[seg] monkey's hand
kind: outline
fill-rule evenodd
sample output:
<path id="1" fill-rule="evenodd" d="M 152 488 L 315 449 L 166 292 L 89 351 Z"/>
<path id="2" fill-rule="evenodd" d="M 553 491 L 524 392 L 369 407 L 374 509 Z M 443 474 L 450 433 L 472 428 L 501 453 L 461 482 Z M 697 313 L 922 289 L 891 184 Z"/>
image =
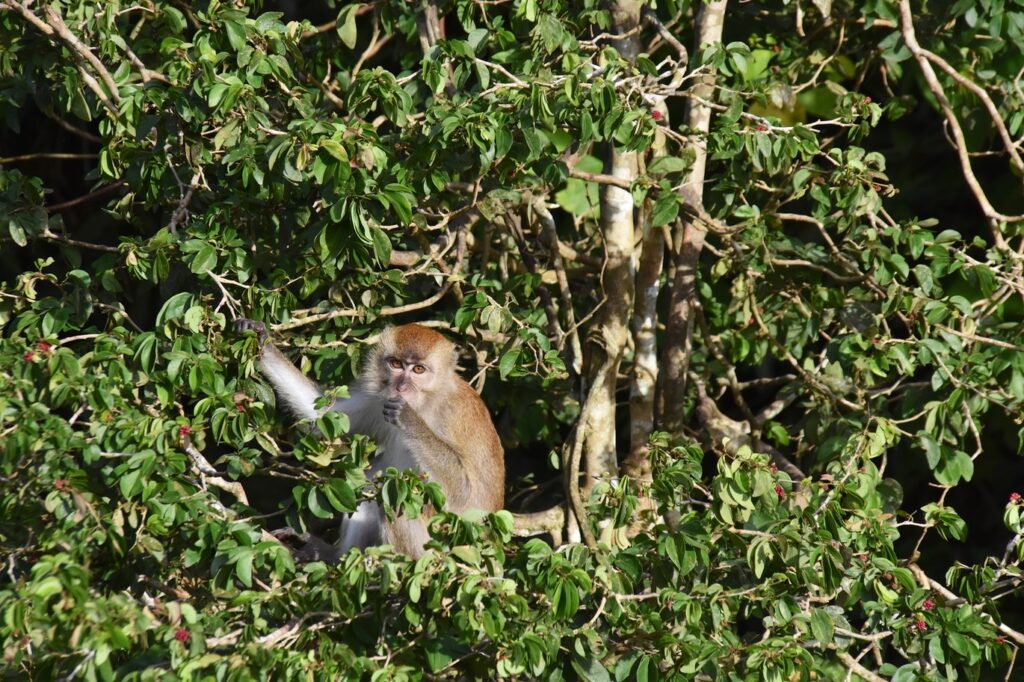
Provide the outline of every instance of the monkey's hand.
<path id="1" fill-rule="evenodd" d="M 385 421 L 397 427 L 401 426 L 401 419 L 406 407 L 405 400 L 398 396 L 388 399 L 383 402 L 383 416 Z"/>
<path id="2" fill-rule="evenodd" d="M 234 325 L 235 331 L 241 333 L 247 331 L 252 331 L 256 333 L 261 348 L 267 339 L 267 333 L 266 326 L 261 322 L 245 318 L 240 318 L 235 321 Z"/>

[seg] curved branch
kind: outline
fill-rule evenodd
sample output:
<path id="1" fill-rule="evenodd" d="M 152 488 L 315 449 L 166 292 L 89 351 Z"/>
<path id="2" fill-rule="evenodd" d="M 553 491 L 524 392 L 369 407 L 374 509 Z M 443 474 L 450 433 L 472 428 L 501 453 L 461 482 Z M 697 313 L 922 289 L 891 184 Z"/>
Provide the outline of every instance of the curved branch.
<path id="1" fill-rule="evenodd" d="M 942 595 L 951 604 L 963 604 L 968 602 L 954 593 L 941 583 L 927 575 L 916 563 L 911 563 L 907 566 L 924 589 L 930 589 Z M 1024 634 L 996 620 L 990 615 L 980 609 L 976 609 L 983 618 L 992 625 L 1000 632 L 1020 645 L 1024 646 Z"/>
<path id="2" fill-rule="evenodd" d="M 456 260 L 452 270 L 452 275 L 448 277 L 437 292 L 426 299 L 405 305 L 384 307 L 377 313 L 377 317 L 385 317 L 394 316 L 430 307 L 438 302 L 451 288 L 455 282 L 462 264 L 466 249 L 466 242 L 464 232 L 460 231 L 457 238 L 458 243 Z M 339 309 L 292 320 L 281 324 L 271 325 L 272 331 L 282 331 L 339 318 L 348 317 L 361 317 L 371 314 L 365 307 L 355 309 Z"/>
<path id="3" fill-rule="evenodd" d="M 913 23 L 913 15 L 909 0 L 900 0 L 901 30 L 904 40 L 917 62 L 929 89 L 936 98 L 953 136 L 957 155 L 960 162 L 963 177 L 985 216 L 989 220 L 990 228 L 995 246 L 1001 250 L 1006 250 L 1007 244 L 998 226 L 998 222 L 1016 222 L 1024 220 L 1024 216 L 1009 216 L 1001 213 L 994 208 L 973 171 L 963 131 L 932 66 L 923 48 L 918 43 Z"/>
<path id="4" fill-rule="evenodd" d="M 566 508 L 562 504 L 537 512 L 513 514 L 514 522 L 513 534 L 518 537 L 528 537 L 544 533 L 559 533 L 565 529 Z"/>
<path id="5" fill-rule="evenodd" d="M 119 90 L 111 74 L 90 48 L 81 41 L 68 27 L 61 16 L 52 5 L 45 5 L 42 9 L 45 21 L 32 12 L 27 6 L 16 0 L 4 0 L 0 5 L 15 11 L 45 35 L 52 37 L 56 34 L 68 47 L 78 60 L 88 63 L 103 82 L 106 90 L 100 87 L 91 76 L 82 70 L 83 78 L 103 104 L 114 116 L 118 116 L 119 112 L 116 105 L 120 100 Z"/>
<path id="6" fill-rule="evenodd" d="M 921 47 L 921 52 L 927 59 L 935 64 L 963 87 L 971 92 L 983 102 L 1003 142 L 1004 146 L 1019 174 L 1024 175 L 1024 159 L 1022 159 L 996 106 L 986 90 L 954 69 L 951 65 L 938 55 Z"/>

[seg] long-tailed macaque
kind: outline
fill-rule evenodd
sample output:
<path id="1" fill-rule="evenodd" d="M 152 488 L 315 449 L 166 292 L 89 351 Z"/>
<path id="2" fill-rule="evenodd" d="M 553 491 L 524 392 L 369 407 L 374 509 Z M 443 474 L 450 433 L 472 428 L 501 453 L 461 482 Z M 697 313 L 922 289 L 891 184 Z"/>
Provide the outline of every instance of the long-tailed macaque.
<path id="1" fill-rule="evenodd" d="M 370 474 L 391 467 L 421 471 L 444 490 L 449 511 L 460 513 L 473 508 L 493 513 L 502 507 L 504 498 L 504 452 L 486 406 L 476 392 L 456 373 L 456 352 L 453 344 L 439 333 L 421 325 L 409 324 L 385 329 L 370 354 L 347 399 L 338 400 L 327 409 L 343 412 L 349 417 L 351 432 L 370 436 L 379 446 Z M 375 502 L 364 502 L 342 522 L 340 543 L 335 556 L 351 548 L 387 544 L 412 557 L 419 557 L 428 538 L 425 519 L 400 517 L 390 522 Z M 323 394 L 317 384 L 305 376 L 268 340 L 264 324 L 242 318 L 235 323 L 238 330 L 256 330 L 261 344 L 259 367 L 289 411 L 300 418 L 313 419 L 319 415 L 314 402 Z"/>

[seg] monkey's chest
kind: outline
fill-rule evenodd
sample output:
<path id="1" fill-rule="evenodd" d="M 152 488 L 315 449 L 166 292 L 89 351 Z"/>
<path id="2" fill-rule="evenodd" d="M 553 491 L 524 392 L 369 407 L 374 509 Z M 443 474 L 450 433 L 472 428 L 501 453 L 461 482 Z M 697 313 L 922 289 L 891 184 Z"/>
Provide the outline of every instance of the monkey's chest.
<path id="1" fill-rule="evenodd" d="M 394 429 L 387 429 L 376 435 L 375 439 L 378 447 L 377 454 L 371 465 L 371 472 L 376 473 L 392 467 L 402 470 L 410 469 L 421 472 L 421 468 L 417 463 L 408 445 L 401 436 L 400 432 Z"/>

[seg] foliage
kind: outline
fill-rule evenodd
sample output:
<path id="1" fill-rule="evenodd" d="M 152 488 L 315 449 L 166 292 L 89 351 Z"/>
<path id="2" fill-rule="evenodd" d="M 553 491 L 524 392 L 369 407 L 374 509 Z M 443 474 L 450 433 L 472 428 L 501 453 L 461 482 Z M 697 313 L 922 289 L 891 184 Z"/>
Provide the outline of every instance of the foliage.
<path id="1" fill-rule="evenodd" d="M 733 3 L 724 10 L 726 37 L 680 55 L 703 24 L 691 2 L 658 3 L 635 32 L 639 55 L 609 46 L 632 2 L 309 3 L 0 2 L 0 405 L 0 627 L 4 677 L 42 679 L 344 678 L 707 679 L 980 679 L 1011 668 L 1019 645 L 1022 542 L 1019 467 L 1024 383 L 1021 158 L 1024 9 L 1002 2 Z M 363 473 L 375 446 L 332 413 L 299 430 L 276 416 L 273 394 L 254 372 L 255 340 L 229 330 L 238 315 L 265 320 L 302 367 L 330 387 L 350 381 L 366 343 L 389 321 L 429 320 L 461 339 L 466 372 L 496 415 L 517 491 L 539 481 L 540 501 L 510 495 L 510 510 L 564 510 L 569 543 L 524 538 L 526 515 L 434 516 L 431 551 L 415 562 L 382 549 L 349 552 L 337 565 L 301 564 L 266 530 L 283 527 L 329 535 L 333 518 L 374 497 L 395 515 L 444 507 L 440 488 L 410 472 Z M 585 466 L 585 510 L 573 509 L 574 478 L 581 433 L 601 426 L 595 375 L 620 376 L 605 422 L 618 425 L 620 461 L 642 458 L 639 474 Z M 686 339 L 657 335 L 660 350 L 684 349 L 685 400 L 654 407 L 640 313 L 648 302 L 661 329 L 680 319 L 679 295 L 688 311 Z M 617 258 L 642 282 L 652 237 L 665 233 L 650 288 L 609 282 Z M 632 254 L 608 246 L 615 200 L 635 222 Z M 632 177 L 612 176 L 608 158 L 642 158 Z M 692 293 L 677 284 L 688 261 L 698 267 Z M 714 114 L 707 131 L 687 116 L 704 106 Z M 631 342 L 618 345 L 609 328 L 629 322 Z M 669 415 L 683 416 L 687 428 L 666 434 Z M 687 187 L 706 183 L 702 202 Z"/>

